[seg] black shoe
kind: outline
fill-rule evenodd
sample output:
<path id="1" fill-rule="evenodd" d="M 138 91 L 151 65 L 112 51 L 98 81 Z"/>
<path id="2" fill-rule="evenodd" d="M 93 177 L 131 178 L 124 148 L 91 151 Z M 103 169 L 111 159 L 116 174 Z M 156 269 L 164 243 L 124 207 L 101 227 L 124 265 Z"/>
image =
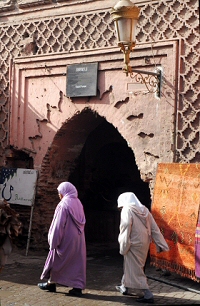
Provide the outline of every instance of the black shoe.
<path id="1" fill-rule="evenodd" d="M 74 288 L 70 290 L 69 289 L 68 295 L 72 296 L 81 297 L 82 295 L 82 290 L 78 288 Z"/>
<path id="2" fill-rule="evenodd" d="M 115 287 L 117 291 L 118 291 L 124 295 L 128 295 L 128 291 L 124 286 L 125 290 L 124 291 L 121 285 L 119 285 Z"/>
<path id="3" fill-rule="evenodd" d="M 149 303 L 153 304 L 154 302 L 154 298 L 151 298 L 147 299 L 143 297 L 141 298 L 136 299 L 137 302 L 142 303 Z"/>
<path id="4" fill-rule="evenodd" d="M 52 292 L 56 292 L 56 284 L 55 283 L 51 283 L 45 282 L 47 283 L 38 283 L 38 287 L 42 290 L 46 290 Z"/>

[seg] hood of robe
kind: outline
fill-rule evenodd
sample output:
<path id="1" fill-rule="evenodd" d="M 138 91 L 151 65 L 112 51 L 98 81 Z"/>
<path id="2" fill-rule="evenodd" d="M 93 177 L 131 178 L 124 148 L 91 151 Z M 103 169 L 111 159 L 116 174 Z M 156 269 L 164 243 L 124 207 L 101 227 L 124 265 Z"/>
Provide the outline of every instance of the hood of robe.
<path id="1" fill-rule="evenodd" d="M 118 207 L 120 208 L 126 206 L 133 206 L 138 212 L 142 214 L 145 210 L 145 206 L 141 203 L 134 193 L 130 192 L 127 192 L 123 193 L 119 196 L 117 201 L 118 203 Z"/>
<path id="2" fill-rule="evenodd" d="M 79 233 L 81 233 L 84 231 L 84 227 L 86 222 L 85 216 L 82 204 L 78 198 L 78 193 L 76 188 L 72 183 L 68 182 L 62 182 L 58 187 L 57 189 L 58 191 L 63 197 L 59 204 L 61 204 L 67 208 L 72 218 L 78 229 Z"/>
<path id="3" fill-rule="evenodd" d="M 62 182 L 57 188 L 58 192 L 64 197 L 66 195 L 67 195 L 71 197 L 77 198 L 78 197 L 78 193 L 76 188 L 72 183 L 68 182 Z"/>
<path id="4" fill-rule="evenodd" d="M 129 209 L 136 214 L 141 221 L 147 229 L 148 231 L 149 236 L 151 236 L 150 221 L 150 216 L 149 211 L 139 200 L 134 193 L 130 192 L 125 192 L 119 196 L 117 201 L 118 203 L 118 207 L 120 208 Z"/>

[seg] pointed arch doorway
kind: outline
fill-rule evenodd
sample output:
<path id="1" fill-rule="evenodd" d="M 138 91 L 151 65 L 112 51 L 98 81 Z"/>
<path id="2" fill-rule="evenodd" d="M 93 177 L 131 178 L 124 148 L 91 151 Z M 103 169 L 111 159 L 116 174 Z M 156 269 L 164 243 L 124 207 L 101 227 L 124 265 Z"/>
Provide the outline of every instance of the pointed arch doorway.
<path id="1" fill-rule="evenodd" d="M 74 184 L 78 188 L 79 197 L 83 203 L 87 221 L 85 230 L 86 234 L 86 241 L 88 246 L 91 250 L 97 251 L 110 250 L 114 249 L 118 250 L 118 236 L 119 230 L 120 214 L 117 208 L 117 198 L 122 192 L 131 191 L 135 193 L 144 205 L 150 208 L 150 193 L 148 184 L 143 182 L 140 177 L 140 174 L 135 161 L 134 153 L 125 140 L 114 126 L 98 115 L 91 112 L 91 119 L 95 115 L 96 118 L 93 130 L 91 127 L 85 142 L 76 161 L 73 169 L 69 175 L 68 180 Z M 83 118 L 84 114 L 79 114 L 79 123 L 84 121 Z M 76 132 L 83 127 L 76 125 Z"/>

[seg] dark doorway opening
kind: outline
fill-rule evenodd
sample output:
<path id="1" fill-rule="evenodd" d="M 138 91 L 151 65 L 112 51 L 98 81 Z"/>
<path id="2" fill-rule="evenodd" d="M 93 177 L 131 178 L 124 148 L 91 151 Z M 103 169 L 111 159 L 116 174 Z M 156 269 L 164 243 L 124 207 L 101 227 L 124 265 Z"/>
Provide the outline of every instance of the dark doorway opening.
<path id="1" fill-rule="evenodd" d="M 140 177 L 140 173 L 136 164 L 134 154 L 131 148 L 127 144 L 126 140 L 119 134 L 118 130 L 105 120 L 91 132 L 87 139 L 79 157 L 76 162 L 76 167 L 69 177 L 69 180 L 76 185 L 79 192 L 79 196 L 84 206 L 87 221 L 85 230 L 86 234 L 86 241 L 89 246 L 98 246 L 103 252 L 103 249 L 118 249 L 118 239 L 120 218 L 120 214 L 117 208 L 117 199 L 120 194 L 127 191 L 131 191 L 135 193 L 139 199 L 146 207 L 150 208 L 150 192 L 148 184 L 142 181 Z"/>

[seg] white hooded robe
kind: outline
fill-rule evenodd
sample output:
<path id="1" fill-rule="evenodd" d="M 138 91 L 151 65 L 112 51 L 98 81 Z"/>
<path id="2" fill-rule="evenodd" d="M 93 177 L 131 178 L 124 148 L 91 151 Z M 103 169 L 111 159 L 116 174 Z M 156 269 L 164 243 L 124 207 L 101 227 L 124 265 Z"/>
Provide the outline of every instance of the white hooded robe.
<path id="1" fill-rule="evenodd" d="M 146 207 L 140 203 L 135 194 L 130 192 L 127 192 L 120 195 L 118 199 L 118 207 L 122 209 L 121 213 L 120 230 L 119 236 L 118 238 L 120 250 L 120 254 L 124 256 L 124 266 L 123 285 L 128 288 L 137 289 L 149 289 L 146 276 L 144 272 L 144 268 L 146 261 L 151 241 L 153 240 L 156 246 L 158 252 L 165 251 L 169 250 L 168 246 L 155 221 L 152 215 Z"/>

